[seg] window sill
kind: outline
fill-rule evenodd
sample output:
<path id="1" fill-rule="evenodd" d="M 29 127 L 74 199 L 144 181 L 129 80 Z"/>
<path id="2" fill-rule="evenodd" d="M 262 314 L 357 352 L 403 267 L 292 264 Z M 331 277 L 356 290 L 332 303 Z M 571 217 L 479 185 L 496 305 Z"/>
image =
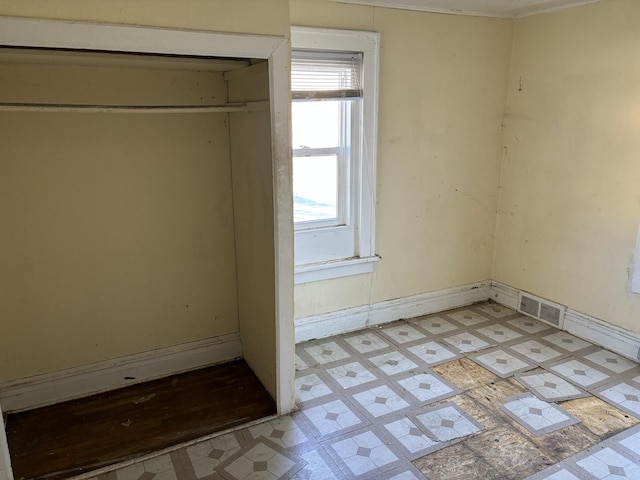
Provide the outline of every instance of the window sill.
<path id="1" fill-rule="evenodd" d="M 375 255 L 368 257 L 357 257 L 332 261 L 301 265 L 295 267 L 295 284 L 300 284 L 332 279 L 342 277 L 369 273 L 373 272 L 374 264 L 382 258 Z"/>

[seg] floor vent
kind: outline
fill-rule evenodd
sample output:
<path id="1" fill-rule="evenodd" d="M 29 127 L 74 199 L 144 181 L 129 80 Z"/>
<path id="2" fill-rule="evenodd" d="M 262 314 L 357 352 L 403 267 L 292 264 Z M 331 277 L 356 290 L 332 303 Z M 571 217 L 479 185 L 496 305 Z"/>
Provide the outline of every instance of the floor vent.
<path id="1" fill-rule="evenodd" d="M 562 329 L 566 307 L 559 305 L 521 291 L 519 295 L 518 311 L 525 314 Z"/>

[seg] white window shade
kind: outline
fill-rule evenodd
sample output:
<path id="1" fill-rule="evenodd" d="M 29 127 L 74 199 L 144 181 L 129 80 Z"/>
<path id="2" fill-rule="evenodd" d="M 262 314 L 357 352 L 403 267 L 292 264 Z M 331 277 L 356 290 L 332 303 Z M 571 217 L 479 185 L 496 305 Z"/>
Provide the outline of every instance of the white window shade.
<path id="1" fill-rule="evenodd" d="M 291 80 L 292 95 L 294 100 L 317 99 L 353 98 L 362 98 L 362 53 L 356 53 L 314 52 L 292 51 Z"/>

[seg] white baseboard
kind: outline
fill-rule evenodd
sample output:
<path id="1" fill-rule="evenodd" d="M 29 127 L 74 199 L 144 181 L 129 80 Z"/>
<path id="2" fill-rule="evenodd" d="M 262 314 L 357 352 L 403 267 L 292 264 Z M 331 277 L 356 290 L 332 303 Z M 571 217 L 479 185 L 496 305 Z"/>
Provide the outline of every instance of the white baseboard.
<path id="1" fill-rule="evenodd" d="M 217 337 L 99 362 L 0 384 L 0 405 L 5 413 L 26 410 L 86 396 L 213 365 L 242 357 L 242 348 L 239 333 L 234 333 Z"/>
<path id="2" fill-rule="evenodd" d="M 295 320 L 295 338 L 297 343 L 313 339 L 321 338 L 356 330 L 375 325 L 387 323 L 400 319 L 420 316 L 460 307 L 488 299 L 492 282 L 486 281 L 473 284 L 386 301 L 298 319 Z"/>
<path id="3" fill-rule="evenodd" d="M 640 353 L 640 335 L 589 315 L 567 308 L 564 318 L 563 329 L 576 336 L 633 360 L 638 361 Z M 508 285 L 493 281 L 491 287 L 490 298 L 496 302 L 513 309 L 517 309 L 519 290 Z"/>

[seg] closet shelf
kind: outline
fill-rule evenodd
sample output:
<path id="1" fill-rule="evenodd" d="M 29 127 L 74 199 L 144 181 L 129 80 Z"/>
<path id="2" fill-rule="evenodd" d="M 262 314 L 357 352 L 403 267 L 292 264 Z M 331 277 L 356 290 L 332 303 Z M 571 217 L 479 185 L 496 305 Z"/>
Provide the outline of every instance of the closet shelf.
<path id="1" fill-rule="evenodd" d="M 75 113 L 135 113 L 139 114 L 162 113 L 221 113 L 244 112 L 259 111 L 269 109 L 269 101 L 258 101 L 254 102 L 234 103 L 222 105 L 191 105 L 181 106 L 159 105 L 148 106 L 136 105 L 91 105 L 69 104 L 48 104 L 26 103 L 14 103 L 0 102 L 0 112 L 52 112 Z"/>

